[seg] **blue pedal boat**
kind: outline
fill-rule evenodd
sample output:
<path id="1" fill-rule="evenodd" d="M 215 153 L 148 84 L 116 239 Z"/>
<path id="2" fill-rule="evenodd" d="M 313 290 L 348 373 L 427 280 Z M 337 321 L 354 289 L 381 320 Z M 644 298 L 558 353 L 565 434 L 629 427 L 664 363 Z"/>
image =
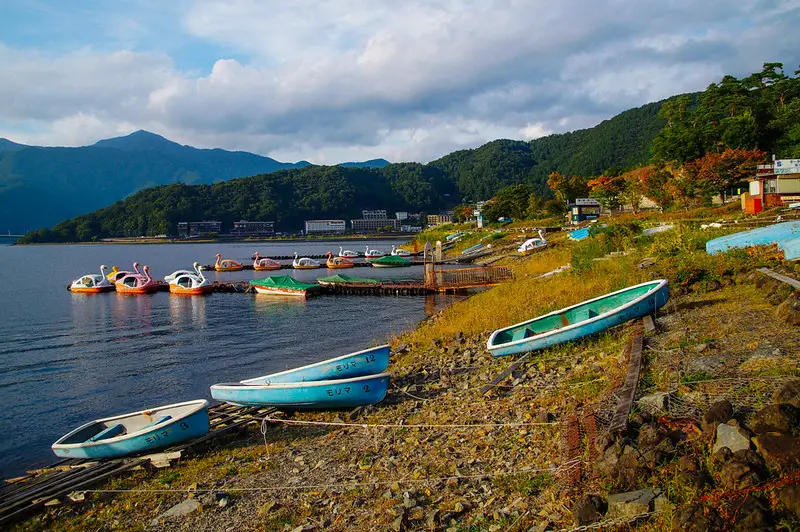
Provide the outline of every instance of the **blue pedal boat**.
<path id="1" fill-rule="evenodd" d="M 286 407 L 305 409 L 349 408 L 377 403 L 383 400 L 387 392 L 390 375 L 386 373 L 343 379 L 315 381 L 272 383 L 268 384 L 222 383 L 211 386 L 211 395 L 215 399 L 237 405 Z"/>
<path id="2" fill-rule="evenodd" d="M 391 347 L 387 344 L 348 354 L 316 363 L 285 371 L 241 381 L 244 384 L 266 384 L 296 382 L 330 380 L 358 377 L 380 373 L 384 372 L 388 367 Z"/>
<path id="3" fill-rule="evenodd" d="M 206 435 L 209 431 L 208 400 L 195 400 L 97 420 L 87 423 L 64 436 L 52 445 L 52 449 L 56 456 L 67 458 L 112 458 L 150 452 L 154 450 Z"/>
<path id="4" fill-rule="evenodd" d="M 655 280 L 630 287 L 608 294 L 523 322 L 493 332 L 486 345 L 492 356 L 497 357 L 537 350 L 564 343 L 601 332 L 611 327 L 652 313 L 665 305 L 669 297 L 667 280 Z"/>

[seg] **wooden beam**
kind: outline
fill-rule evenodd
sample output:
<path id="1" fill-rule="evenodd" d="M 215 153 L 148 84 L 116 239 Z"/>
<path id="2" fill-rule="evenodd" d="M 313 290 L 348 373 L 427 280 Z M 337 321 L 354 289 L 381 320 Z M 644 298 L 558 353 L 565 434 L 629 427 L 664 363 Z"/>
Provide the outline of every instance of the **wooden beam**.
<path id="1" fill-rule="evenodd" d="M 758 270 L 759 272 L 779 281 L 783 282 L 790 285 L 796 289 L 800 289 L 800 281 L 773 271 L 767 268 L 759 268 Z"/>
<path id="2" fill-rule="evenodd" d="M 632 338 L 629 345 L 630 349 L 630 357 L 625 382 L 623 386 L 618 393 L 619 401 L 609 427 L 609 432 L 623 432 L 627 427 L 627 420 L 633 404 L 638 383 L 641 365 L 642 355 L 643 339 L 640 333 Z"/>
<path id="3" fill-rule="evenodd" d="M 650 333 L 654 332 L 656 329 L 656 325 L 654 319 L 652 315 L 646 315 L 643 319 L 643 323 L 645 332 Z"/>
<path id="4" fill-rule="evenodd" d="M 487 384 L 480 389 L 480 393 L 483 395 L 487 394 L 491 389 L 504 380 L 514 371 L 520 367 L 524 363 L 531 353 L 529 352 L 516 361 L 504 371 Z"/>

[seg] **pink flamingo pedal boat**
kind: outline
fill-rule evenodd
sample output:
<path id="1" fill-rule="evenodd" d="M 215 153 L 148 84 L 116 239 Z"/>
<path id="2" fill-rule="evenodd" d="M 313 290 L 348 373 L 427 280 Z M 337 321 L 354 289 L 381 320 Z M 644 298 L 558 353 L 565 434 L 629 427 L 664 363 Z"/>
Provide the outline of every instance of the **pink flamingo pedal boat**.
<path id="1" fill-rule="evenodd" d="M 142 274 L 130 274 L 125 276 L 114 284 L 118 293 L 129 294 L 146 294 L 154 292 L 158 289 L 158 284 L 152 278 L 149 273 L 149 267 L 145 265 L 142 270 Z M 139 263 L 134 263 L 134 269 L 137 269 Z"/>
<path id="2" fill-rule="evenodd" d="M 253 255 L 254 260 L 253 265 L 254 270 L 259 271 L 264 271 L 277 270 L 281 269 L 281 265 L 279 262 L 269 258 L 260 256 L 259 252 L 256 251 Z"/>

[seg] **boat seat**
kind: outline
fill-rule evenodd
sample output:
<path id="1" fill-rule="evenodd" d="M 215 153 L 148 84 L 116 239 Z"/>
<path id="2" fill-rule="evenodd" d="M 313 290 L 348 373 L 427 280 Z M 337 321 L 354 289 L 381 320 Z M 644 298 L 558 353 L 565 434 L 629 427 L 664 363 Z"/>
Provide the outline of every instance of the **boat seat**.
<path id="1" fill-rule="evenodd" d="M 561 321 L 561 326 L 564 327 L 568 326 L 570 323 L 565 313 L 560 315 Z"/>
<path id="2" fill-rule="evenodd" d="M 173 417 L 169 415 L 165 415 L 160 417 L 154 421 L 146 425 L 140 429 L 138 430 L 142 430 L 150 428 L 169 420 Z"/>
<path id="3" fill-rule="evenodd" d="M 515 341 L 524 339 L 534 335 L 535 333 L 530 329 L 526 327 L 514 332 L 512 335 L 511 341 Z"/>
<path id="4" fill-rule="evenodd" d="M 107 428 L 95 435 L 87 439 L 85 443 L 90 443 L 112 438 L 121 435 L 125 433 L 126 431 L 125 427 L 121 424 L 116 424 Z"/>

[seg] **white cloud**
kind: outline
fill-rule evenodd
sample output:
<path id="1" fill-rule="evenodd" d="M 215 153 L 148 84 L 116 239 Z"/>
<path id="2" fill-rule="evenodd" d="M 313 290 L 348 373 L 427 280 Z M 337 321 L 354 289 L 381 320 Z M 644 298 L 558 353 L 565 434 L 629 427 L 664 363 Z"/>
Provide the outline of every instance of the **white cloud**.
<path id="1" fill-rule="evenodd" d="M 457 148 L 472 147 L 499 137 L 530 139 L 576 127 L 586 127 L 627 108 L 682 92 L 700 90 L 724 73 L 745 74 L 759 68 L 762 61 L 784 60 L 795 69 L 800 34 L 787 30 L 800 18 L 796 0 L 729 3 L 721 0 L 657 2 L 523 1 L 416 0 L 400 3 L 383 0 L 276 1 L 245 0 L 181 2 L 183 30 L 193 39 L 229 51 L 226 57 L 209 57 L 207 75 L 179 68 L 165 52 L 101 52 L 91 47 L 62 54 L 0 45 L 4 77 L 0 85 L 0 131 L 19 141 L 65 144 L 92 142 L 102 136 L 137 128 L 149 129 L 186 144 L 255 151 L 286 160 L 308 159 L 318 163 L 382 157 L 392 160 L 430 160 Z M 174 46 L 176 31 L 154 21 L 155 4 L 149 2 L 147 23 L 135 23 L 124 13 L 113 14 L 135 49 L 139 37 L 151 44 L 161 34 Z M 781 29 L 782 40 L 770 39 L 763 28 Z"/>

